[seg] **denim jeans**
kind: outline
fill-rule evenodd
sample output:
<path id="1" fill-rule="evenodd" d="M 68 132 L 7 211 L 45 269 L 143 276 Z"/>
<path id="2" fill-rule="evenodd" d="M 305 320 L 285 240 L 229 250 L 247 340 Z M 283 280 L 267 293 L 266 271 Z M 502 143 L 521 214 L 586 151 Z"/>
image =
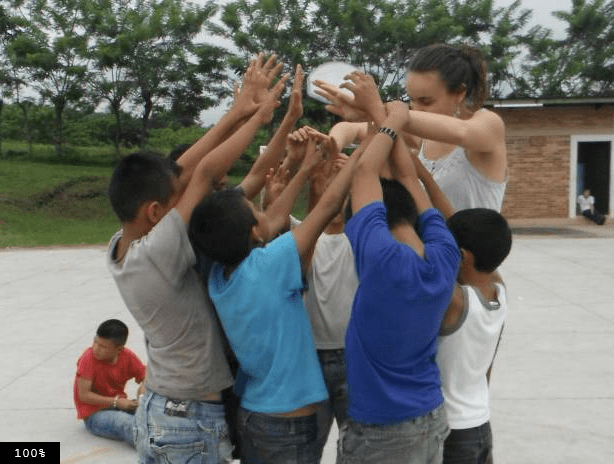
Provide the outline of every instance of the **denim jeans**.
<path id="1" fill-rule="evenodd" d="M 493 444 L 491 427 L 489 421 L 481 426 L 468 429 L 452 429 L 450 434 L 446 439 L 444 445 L 444 464 L 487 464 L 492 455 Z"/>
<path id="2" fill-rule="evenodd" d="M 230 463 L 232 448 L 230 443 L 223 405 L 197 401 L 189 401 L 177 403 L 170 403 L 168 398 L 148 391 L 142 398 L 136 413 L 136 422 L 137 428 L 136 441 L 140 464 L 181 464 L 185 463 L 196 464 L 207 464 Z"/>
<path id="3" fill-rule="evenodd" d="M 318 350 L 318 354 L 329 396 L 329 400 L 318 404 L 317 414 L 318 420 L 318 445 L 320 459 L 332 426 L 333 419 L 336 419 L 339 430 L 344 428 L 348 419 L 348 389 L 346 375 L 346 369 L 345 352 L 342 348 L 337 350 Z"/>
<path id="4" fill-rule="evenodd" d="M 317 445 L 317 423 L 316 414 L 298 417 L 282 417 L 253 412 L 240 408 L 239 413 L 239 423 L 241 434 L 242 455 L 241 464 L 319 464 Z"/>
<path id="5" fill-rule="evenodd" d="M 136 427 L 135 416 L 129 412 L 112 409 L 104 409 L 96 412 L 84 419 L 84 423 L 88 431 L 95 435 L 107 438 L 125 441 L 135 447 L 135 437 Z"/>
<path id="6" fill-rule="evenodd" d="M 449 432 L 445 411 L 442 405 L 426 415 L 390 425 L 372 425 L 356 422 L 349 418 L 346 430 L 340 432 L 339 446 L 337 458 L 337 464 L 360 464 L 364 463 L 391 464 L 441 464 L 443 459 L 443 443 Z"/>

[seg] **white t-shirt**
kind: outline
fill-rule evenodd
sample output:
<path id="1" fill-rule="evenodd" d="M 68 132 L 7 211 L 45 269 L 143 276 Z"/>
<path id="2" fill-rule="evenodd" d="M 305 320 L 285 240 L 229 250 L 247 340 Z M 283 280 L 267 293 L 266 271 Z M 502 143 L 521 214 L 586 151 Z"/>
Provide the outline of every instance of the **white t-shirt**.
<path id="1" fill-rule="evenodd" d="M 307 276 L 307 290 L 304 295 L 304 300 L 311 323 L 317 350 L 343 349 L 345 345 L 345 335 L 358 282 L 356 274 L 354 258 L 350 243 L 345 233 L 333 234 L 322 233 L 317 241 L 310 269 Z"/>
<path id="2" fill-rule="evenodd" d="M 461 286 L 465 297 L 465 306 L 459 323 L 445 335 L 440 336 L 438 340 L 437 360 L 440 370 L 444 403 L 449 423 L 451 429 L 461 430 L 480 426 L 490 420 L 489 389 L 486 374 L 493 360 L 507 312 L 507 299 L 504 285 L 497 284 L 497 304 L 486 301 L 480 293 L 470 286 Z"/>
<path id="3" fill-rule="evenodd" d="M 594 198 L 591 194 L 587 197 L 583 196 L 585 195 L 580 195 L 577 200 L 581 212 L 592 209 L 594 205 Z"/>

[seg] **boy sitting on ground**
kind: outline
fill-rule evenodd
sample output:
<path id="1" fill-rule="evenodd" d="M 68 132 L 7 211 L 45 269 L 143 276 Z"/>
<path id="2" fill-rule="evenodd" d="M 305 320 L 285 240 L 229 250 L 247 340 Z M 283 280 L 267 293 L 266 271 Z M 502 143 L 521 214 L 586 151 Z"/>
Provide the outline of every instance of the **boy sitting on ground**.
<path id="1" fill-rule="evenodd" d="M 326 225 L 339 210 L 348 191 L 352 170 L 359 155 L 351 158 L 322 196 L 319 202 L 299 226 L 270 242 L 287 225 L 288 217 L 298 193 L 321 156 L 314 140 L 310 140 L 301 167 L 277 199 L 263 213 L 236 191 L 220 191 L 204 201 L 194 212 L 190 226 L 193 243 L 204 253 L 216 261 L 209 280 L 209 291 L 227 336 L 240 364 L 237 388 L 241 394 L 240 422 L 243 463 L 318 463 L 316 404 L 326 399 L 327 394 L 316 352 L 308 318 L 301 298 L 304 272 L 308 267 L 316 240 Z"/>
<path id="2" fill-rule="evenodd" d="M 461 250 L 461 264 L 454 296 L 443 322 L 438 347 L 437 360 L 441 373 L 445 407 L 451 430 L 444 446 L 444 464 L 462 463 L 485 464 L 492 458 L 492 434 L 490 425 L 489 390 L 489 377 L 507 313 L 507 303 L 506 290 L 497 269 L 510 252 L 512 240 L 511 231 L 505 218 L 495 210 L 481 208 L 458 211 L 448 219 L 447 223 Z"/>
<path id="3" fill-rule="evenodd" d="M 92 346 L 85 351 L 78 360 L 73 392 L 78 419 L 82 419 L 88 431 L 95 435 L 124 441 L 135 447 L 135 421 L 134 412 L 138 405 L 137 399 L 128 399 L 125 389 L 126 382 L 133 379 L 140 384 L 137 397 L 144 391 L 145 366 L 135 354 L 125 347 L 128 335 L 128 328 L 121 320 L 111 319 L 99 324 Z"/>

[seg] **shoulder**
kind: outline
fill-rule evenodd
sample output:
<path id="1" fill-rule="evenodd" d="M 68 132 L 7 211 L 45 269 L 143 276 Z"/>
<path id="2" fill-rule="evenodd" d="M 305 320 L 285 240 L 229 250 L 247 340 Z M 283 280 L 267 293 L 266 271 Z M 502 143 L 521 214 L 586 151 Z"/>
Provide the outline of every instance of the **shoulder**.
<path id="1" fill-rule="evenodd" d="M 84 351 L 77 361 L 77 376 L 83 377 L 91 379 L 95 370 L 95 364 L 97 364 L 93 354 L 92 348 L 90 347 Z"/>
<path id="2" fill-rule="evenodd" d="M 364 235 L 363 232 L 367 233 L 371 233 L 379 229 L 384 228 L 388 231 L 386 220 L 386 210 L 383 202 L 380 200 L 368 204 L 364 206 L 359 210 L 355 212 L 345 226 L 345 232 L 351 243 L 355 243 L 360 236 Z"/>
<path id="3" fill-rule="evenodd" d="M 346 228 L 351 224 L 359 223 L 359 224 L 372 218 L 377 218 L 383 216 L 385 217 L 386 208 L 382 200 L 378 200 L 372 202 L 365 205 L 360 209 L 354 213 L 347 223 Z"/>
<path id="4" fill-rule="evenodd" d="M 122 350 L 120 355 L 124 357 L 126 359 L 133 361 L 138 361 L 140 364 L 141 360 L 140 359 L 133 351 L 126 347 Z"/>
<path id="5" fill-rule="evenodd" d="M 93 351 L 91 347 L 89 347 L 84 351 L 78 359 L 78 363 L 85 362 L 90 361 L 88 360 L 94 359 L 93 356 Z"/>
<path id="6" fill-rule="evenodd" d="M 486 108 L 481 108 L 473 113 L 469 120 L 470 121 L 478 122 L 484 124 L 496 126 L 504 128 L 504 122 L 500 115 L 493 111 Z"/>

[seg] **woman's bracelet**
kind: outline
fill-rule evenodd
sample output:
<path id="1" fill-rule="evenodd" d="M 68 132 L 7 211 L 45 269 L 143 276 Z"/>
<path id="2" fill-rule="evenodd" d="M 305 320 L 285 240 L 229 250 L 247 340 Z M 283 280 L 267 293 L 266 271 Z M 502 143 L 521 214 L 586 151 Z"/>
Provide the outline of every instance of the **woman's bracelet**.
<path id="1" fill-rule="evenodd" d="M 117 405 L 120 395 L 116 395 L 113 402 L 113 409 L 117 409 Z"/>
<path id="2" fill-rule="evenodd" d="M 388 127 L 380 127 L 378 131 L 379 133 L 383 133 L 389 136 L 393 141 L 393 142 L 396 141 L 397 135 L 397 133 L 392 129 Z"/>

